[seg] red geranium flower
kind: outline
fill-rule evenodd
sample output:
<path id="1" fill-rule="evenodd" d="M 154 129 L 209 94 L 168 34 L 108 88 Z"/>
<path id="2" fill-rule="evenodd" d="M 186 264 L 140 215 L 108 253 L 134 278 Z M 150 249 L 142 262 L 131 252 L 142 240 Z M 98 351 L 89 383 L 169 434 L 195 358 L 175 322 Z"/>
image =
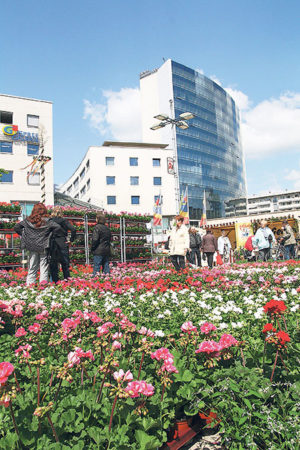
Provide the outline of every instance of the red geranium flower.
<path id="1" fill-rule="evenodd" d="M 287 308 L 284 302 L 283 301 L 279 301 L 272 299 L 264 306 L 264 309 L 265 313 L 270 314 L 282 314 Z"/>
<path id="2" fill-rule="evenodd" d="M 290 338 L 288 334 L 287 333 L 283 331 L 279 331 L 276 335 L 277 339 L 278 337 L 279 344 L 284 346 L 287 342 L 290 342 Z"/>
<path id="3" fill-rule="evenodd" d="M 271 332 L 275 332 L 276 330 L 271 323 L 266 323 L 268 324 L 265 324 L 263 329 L 262 332 L 264 333 Z"/>

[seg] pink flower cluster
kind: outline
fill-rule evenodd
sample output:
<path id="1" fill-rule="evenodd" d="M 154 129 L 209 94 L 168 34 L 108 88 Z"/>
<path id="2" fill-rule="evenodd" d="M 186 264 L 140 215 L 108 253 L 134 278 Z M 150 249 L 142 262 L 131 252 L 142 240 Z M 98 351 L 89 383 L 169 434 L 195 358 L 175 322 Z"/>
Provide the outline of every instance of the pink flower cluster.
<path id="1" fill-rule="evenodd" d="M 109 333 L 110 329 L 114 327 L 114 324 L 111 322 L 106 322 L 101 326 L 97 328 L 97 337 L 100 337 L 104 335 Z"/>
<path id="2" fill-rule="evenodd" d="M 205 324 L 204 322 L 200 328 L 201 333 L 205 334 L 207 335 L 213 331 L 214 331 L 218 328 L 216 326 L 211 323 L 205 322 Z"/>
<path id="3" fill-rule="evenodd" d="M 191 332 L 197 332 L 197 327 L 193 325 L 191 321 L 188 321 L 184 323 L 183 324 L 181 327 L 181 331 L 183 331 L 185 333 L 191 334 Z"/>
<path id="4" fill-rule="evenodd" d="M 0 365 L 0 386 L 4 385 L 6 382 L 9 376 L 13 373 L 14 369 L 14 367 L 11 363 L 7 362 L 1 362 Z"/>
<path id="5" fill-rule="evenodd" d="M 147 329 L 147 328 L 143 326 L 138 332 L 138 333 L 142 335 L 146 335 L 147 337 L 151 337 L 151 338 L 155 337 L 155 333 L 149 329 Z"/>
<path id="6" fill-rule="evenodd" d="M 197 353 L 205 353 L 209 358 L 217 357 L 219 356 L 221 351 L 225 349 L 229 348 L 238 344 L 238 342 L 232 335 L 228 334 L 223 334 L 218 343 L 212 340 L 204 341 L 200 343 L 198 349 L 194 352 Z"/>
<path id="7" fill-rule="evenodd" d="M 85 352 L 79 347 L 75 347 L 75 351 L 74 352 L 70 352 L 68 355 L 69 366 L 70 368 L 81 363 L 81 359 L 86 358 L 93 360 L 95 359 L 93 355 L 91 350 L 89 350 L 86 352 Z"/>
<path id="8" fill-rule="evenodd" d="M 142 380 L 140 381 L 130 381 L 125 389 L 125 392 L 127 392 L 131 398 L 135 398 L 141 396 L 139 395 L 150 396 L 154 395 L 154 389 L 153 385 L 149 384 Z"/>
<path id="9" fill-rule="evenodd" d="M 29 332 L 36 334 L 38 334 L 42 329 L 41 325 L 37 323 L 33 323 L 35 324 L 29 326 L 28 328 Z"/>
<path id="10" fill-rule="evenodd" d="M 152 359 L 156 359 L 158 361 L 163 360 L 163 364 L 160 370 L 163 372 L 165 371 L 171 373 L 178 373 L 178 371 L 174 365 L 173 366 L 174 361 L 174 357 L 173 356 L 167 348 L 161 348 L 155 351 L 156 352 L 151 353 L 151 357 Z"/>
<path id="11" fill-rule="evenodd" d="M 19 348 L 15 350 L 15 354 L 18 355 L 22 352 L 22 357 L 28 359 L 31 357 L 30 353 L 29 353 L 32 348 L 33 347 L 29 344 L 26 344 L 22 346 L 19 346 Z"/>
<path id="12" fill-rule="evenodd" d="M 130 381 L 133 380 L 133 376 L 131 372 L 129 370 L 125 372 L 124 373 L 123 369 L 120 369 L 120 370 L 113 373 L 113 376 L 115 380 L 119 383 L 122 381 L 122 382 L 126 381 Z"/>

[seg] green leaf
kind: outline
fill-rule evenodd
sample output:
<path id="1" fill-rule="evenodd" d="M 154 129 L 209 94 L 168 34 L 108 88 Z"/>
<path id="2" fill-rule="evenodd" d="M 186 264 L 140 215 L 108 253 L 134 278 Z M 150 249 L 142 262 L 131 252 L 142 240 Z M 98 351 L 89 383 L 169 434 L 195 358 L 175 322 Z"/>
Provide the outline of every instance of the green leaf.
<path id="1" fill-rule="evenodd" d="M 140 429 L 135 431 L 135 436 L 137 441 L 139 445 L 139 449 L 142 450 L 152 450 L 158 446 L 160 445 L 160 441 L 153 436 L 148 434 L 142 430 Z"/>
<path id="2" fill-rule="evenodd" d="M 252 406 L 250 402 L 247 398 L 242 398 L 242 399 L 246 405 L 250 410 L 252 410 Z"/>

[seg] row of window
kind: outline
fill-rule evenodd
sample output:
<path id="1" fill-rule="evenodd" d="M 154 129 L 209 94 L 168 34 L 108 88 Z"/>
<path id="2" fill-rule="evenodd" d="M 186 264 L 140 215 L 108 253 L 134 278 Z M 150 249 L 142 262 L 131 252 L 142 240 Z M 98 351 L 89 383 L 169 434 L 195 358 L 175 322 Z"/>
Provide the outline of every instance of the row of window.
<path id="1" fill-rule="evenodd" d="M 109 195 L 108 197 L 107 195 L 107 205 L 116 205 L 117 202 L 116 197 L 117 196 L 113 196 Z M 131 196 L 131 204 L 135 205 L 140 204 L 140 196 L 138 196 L 134 195 L 136 196 Z M 159 195 L 155 195 L 154 198 L 154 202 L 155 204 L 159 197 Z M 163 202 L 163 196 L 161 196 L 161 205 Z"/>
<path id="2" fill-rule="evenodd" d="M 13 124 L 13 112 L 4 111 L 0 111 L 0 123 L 9 124 Z M 30 127 L 38 128 L 39 126 L 39 116 L 30 114 L 27 114 L 27 126 Z"/>
<path id="3" fill-rule="evenodd" d="M 36 172 L 38 173 L 32 174 L 27 173 L 27 183 L 30 185 L 40 185 L 40 173 Z M 7 171 L 7 173 L 3 173 L 1 177 L 0 178 L 0 183 L 13 183 L 13 171 Z"/>
<path id="4" fill-rule="evenodd" d="M 115 185 L 116 183 L 116 177 L 114 176 L 106 176 L 106 184 L 109 185 Z M 139 176 L 130 176 L 130 185 L 139 185 Z M 153 177 L 153 185 L 162 185 L 162 178 L 160 177 Z"/>
<path id="5" fill-rule="evenodd" d="M 129 165 L 132 166 L 138 166 L 138 157 L 129 157 Z M 106 166 L 113 166 L 115 163 L 115 157 L 106 157 Z M 160 167 L 161 165 L 161 159 L 159 158 L 152 158 L 152 165 L 155 167 Z"/>
<path id="6" fill-rule="evenodd" d="M 13 150 L 13 143 L 8 141 L 0 141 L 0 153 L 3 153 L 12 154 Z M 31 156 L 34 155 L 38 155 L 39 151 L 39 145 L 35 144 L 27 143 L 27 155 Z"/>

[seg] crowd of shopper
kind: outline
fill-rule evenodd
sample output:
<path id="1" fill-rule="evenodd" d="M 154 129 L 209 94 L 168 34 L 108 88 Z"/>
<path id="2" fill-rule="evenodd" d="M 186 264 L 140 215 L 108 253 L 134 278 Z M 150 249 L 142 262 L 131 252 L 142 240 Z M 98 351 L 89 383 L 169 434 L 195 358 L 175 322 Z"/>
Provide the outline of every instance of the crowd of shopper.
<path id="1" fill-rule="evenodd" d="M 51 281 L 56 282 L 59 280 L 59 265 L 61 265 L 64 279 L 70 278 L 70 272 L 69 245 L 76 239 L 76 229 L 63 215 L 62 207 L 54 207 L 50 217 L 44 204 L 40 203 L 34 205 L 33 209 L 29 217 L 16 224 L 15 229 L 16 233 L 21 236 L 21 250 L 28 250 L 28 272 L 26 284 L 30 285 L 36 282 L 37 275 L 39 270 L 39 279 L 40 283 L 47 283 L 49 280 L 49 272 Z M 102 213 L 98 213 L 96 217 L 97 224 L 93 230 L 91 250 L 94 256 L 94 265 L 93 276 L 97 275 L 102 267 L 103 273 L 109 274 L 109 262 L 111 242 L 111 233 L 109 227 L 105 225 L 105 217 Z M 67 239 L 70 231 L 70 241 Z"/>
<path id="2" fill-rule="evenodd" d="M 69 245 L 76 239 L 76 229 L 63 215 L 62 208 L 58 206 L 53 208 L 50 217 L 44 204 L 38 203 L 33 208 L 31 215 L 16 225 L 15 230 L 21 237 L 21 249 L 29 252 L 29 265 L 26 283 L 30 285 L 35 283 L 38 271 L 40 282 L 48 282 L 50 271 L 50 280 L 56 283 L 59 279 L 59 265 L 61 264 L 64 279 L 69 279 L 70 273 Z M 225 229 L 221 229 L 221 236 L 217 239 L 209 228 L 202 237 L 193 226 L 189 228 L 184 224 L 184 216 L 175 216 L 175 223 L 170 232 L 169 238 L 165 247 L 169 250 L 171 261 L 177 271 L 184 269 L 187 263 L 194 267 L 202 266 L 202 260 L 207 261 L 208 268 L 212 268 L 215 262 L 219 264 L 230 262 L 230 256 L 232 249 L 231 242 Z M 285 219 L 282 223 L 282 229 L 278 230 L 269 228 L 266 220 L 261 220 L 260 225 L 255 234 L 247 239 L 245 249 L 253 260 L 266 261 L 272 257 L 272 250 L 275 245 L 283 247 L 285 259 L 295 258 L 296 239 L 292 228 Z M 102 273 L 110 274 L 111 238 L 112 238 L 110 229 L 106 224 L 105 214 L 99 212 L 96 216 L 96 224 L 92 232 L 91 250 L 93 257 L 93 276 L 97 276 L 102 268 Z M 70 240 L 67 239 L 70 232 Z"/>

